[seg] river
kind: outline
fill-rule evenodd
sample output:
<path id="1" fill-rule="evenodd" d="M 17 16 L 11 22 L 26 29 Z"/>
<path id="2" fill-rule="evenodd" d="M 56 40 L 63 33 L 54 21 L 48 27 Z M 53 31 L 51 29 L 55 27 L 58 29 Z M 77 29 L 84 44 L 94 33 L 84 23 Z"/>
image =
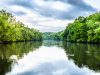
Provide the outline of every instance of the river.
<path id="1" fill-rule="evenodd" d="M 0 75 L 100 75 L 100 46 L 97 44 L 89 44 L 71 43 L 67 43 L 59 41 L 56 41 L 46 40 L 42 42 L 22 42 L 18 43 L 4 44 L 0 44 Z"/>

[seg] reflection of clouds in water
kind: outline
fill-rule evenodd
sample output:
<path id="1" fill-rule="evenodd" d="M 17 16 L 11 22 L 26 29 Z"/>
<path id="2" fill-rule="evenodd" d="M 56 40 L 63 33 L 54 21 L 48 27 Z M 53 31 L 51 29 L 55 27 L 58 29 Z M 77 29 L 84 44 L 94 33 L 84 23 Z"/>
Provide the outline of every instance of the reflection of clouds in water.
<path id="1" fill-rule="evenodd" d="M 92 71 L 86 68 L 79 68 L 75 65 L 73 61 L 69 61 L 63 49 L 56 47 L 48 47 L 42 46 L 41 48 L 35 51 L 29 53 L 28 55 L 24 56 L 24 58 L 19 60 L 18 63 L 20 65 L 16 65 L 12 68 L 14 69 L 9 73 L 6 75 L 100 75 L 100 74 L 93 73 Z"/>

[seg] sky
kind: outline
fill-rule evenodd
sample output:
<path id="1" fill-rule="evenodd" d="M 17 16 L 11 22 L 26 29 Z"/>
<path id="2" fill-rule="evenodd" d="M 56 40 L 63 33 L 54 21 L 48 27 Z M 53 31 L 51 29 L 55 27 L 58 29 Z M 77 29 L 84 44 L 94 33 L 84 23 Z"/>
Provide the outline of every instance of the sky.
<path id="1" fill-rule="evenodd" d="M 68 23 L 72 23 L 76 17 L 77 18 L 79 16 L 87 16 L 91 14 L 99 11 L 100 9 L 100 0 L 0 0 L 0 9 L 4 9 L 10 12 L 14 15 L 17 20 L 22 22 L 29 27 L 37 29 L 41 31 L 42 32 L 56 32 L 64 30 L 68 24 Z"/>

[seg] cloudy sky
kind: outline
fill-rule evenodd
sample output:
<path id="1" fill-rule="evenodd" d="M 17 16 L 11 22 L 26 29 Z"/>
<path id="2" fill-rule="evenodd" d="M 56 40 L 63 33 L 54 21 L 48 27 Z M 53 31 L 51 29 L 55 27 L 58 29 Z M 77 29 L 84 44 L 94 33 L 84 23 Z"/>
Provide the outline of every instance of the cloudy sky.
<path id="1" fill-rule="evenodd" d="M 100 0 L 0 0 L 0 9 L 4 9 L 14 14 L 12 15 L 15 15 L 16 19 L 22 22 L 30 27 L 33 27 L 43 32 L 55 32 L 60 31 L 64 29 L 65 29 L 66 25 L 69 23 L 73 22 L 73 20 L 79 16 L 86 16 L 90 14 L 94 13 L 100 10 Z"/>

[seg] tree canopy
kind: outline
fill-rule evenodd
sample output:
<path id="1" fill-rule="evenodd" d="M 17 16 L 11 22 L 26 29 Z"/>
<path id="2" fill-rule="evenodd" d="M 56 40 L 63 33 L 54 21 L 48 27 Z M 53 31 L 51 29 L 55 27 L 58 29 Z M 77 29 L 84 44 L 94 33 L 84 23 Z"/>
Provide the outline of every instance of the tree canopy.
<path id="1" fill-rule="evenodd" d="M 9 42 L 16 41 L 20 41 L 35 40 L 42 40 L 42 34 L 37 30 L 33 28 L 30 28 L 24 25 L 22 22 L 16 21 L 15 17 L 10 13 L 4 10 L 0 10 L 0 42 L 7 42 L 11 41 Z"/>
<path id="2" fill-rule="evenodd" d="M 64 41 L 79 42 L 85 42 L 96 43 L 100 43 L 100 12 L 98 12 L 96 13 L 91 15 L 87 17 L 80 16 L 76 19 L 75 20 L 73 23 L 69 23 L 65 30 L 64 29 L 63 38 Z"/>

